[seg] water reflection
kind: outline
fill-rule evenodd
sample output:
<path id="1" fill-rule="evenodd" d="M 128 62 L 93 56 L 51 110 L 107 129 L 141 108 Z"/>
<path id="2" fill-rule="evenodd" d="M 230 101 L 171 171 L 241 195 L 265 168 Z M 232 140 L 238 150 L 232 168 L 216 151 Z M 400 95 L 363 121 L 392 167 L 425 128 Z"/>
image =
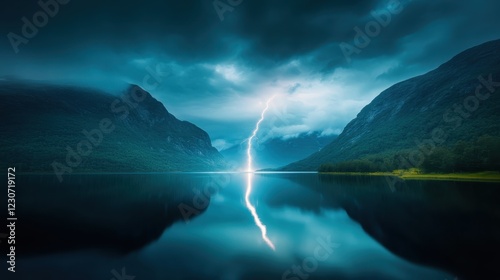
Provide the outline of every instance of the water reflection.
<path id="1" fill-rule="evenodd" d="M 146 175 L 80 175 L 68 176 L 61 184 L 54 175 L 29 175 L 19 176 L 18 184 L 24 187 L 17 189 L 20 199 L 16 202 L 20 221 L 17 226 L 17 236 L 20 241 L 16 249 L 23 255 L 40 254 L 97 248 L 113 254 L 125 254 L 139 249 L 158 239 L 168 227 L 184 219 L 178 207 L 181 203 L 192 205 L 193 190 L 201 191 L 201 186 L 205 186 L 208 178 L 194 175 L 189 177 L 172 174 L 148 174 Z M 198 209 L 201 215 L 205 209 Z M 0 218 L 6 214 L 2 210 Z"/>
<path id="2" fill-rule="evenodd" d="M 288 175 L 287 179 L 314 190 L 323 195 L 322 207 L 335 209 L 340 208 L 345 209 L 350 218 L 359 223 L 366 232 L 386 248 L 399 256 L 416 263 L 445 269 L 451 271 L 461 279 L 472 279 L 483 278 L 495 275 L 496 268 L 494 264 L 500 260 L 497 256 L 500 249 L 500 208 L 498 204 L 500 200 L 500 184 L 494 183 L 436 181 L 407 181 L 391 190 L 383 177 L 361 177 L 330 175 L 319 175 L 319 183 L 311 183 L 310 178 Z"/>
<path id="3" fill-rule="evenodd" d="M 54 253 L 28 258 L 24 255 L 19 256 L 24 268 L 15 275 L 22 279 L 94 279 L 111 278 L 110 270 L 124 267 L 138 279 L 301 279 L 300 274 L 283 274 L 295 267 L 303 267 L 303 261 L 314 255 L 318 237 L 338 245 L 325 261 L 318 262 L 318 268 L 311 272 L 301 270 L 311 279 L 332 279 L 349 280 L 360 279 L 409 280 L 432 279 L 480 279 L 495 275 L 496 253 L 500 248 L 500 187 L 494 184 L 414 181 L 391 190 L 383 178 L 330 176 L 319 176 L 315 174 L 246 174 L 232 174 L 227 185 L 209 199 L 209 206 L 196 218 L 185 224 L 179 217 L 178 203 L 192 204 L 194 188 L 201 188 L 218 175 L 202 174 L 189 174 L 81 176 L 70 179 L 64 189 L 52 186 L 50 181 L 42 177 L 22 182 L 26 189 L 20 189 L 24 211 L 21 216 L 25 224 L 43 216 L 38 222 L 39 228 L 50 219 L 57 237 L 63 240 L 49 239 L 51 245 L 67 249 L 62 253 Z M 128 247 L 127 254 L 110 256 L 100 251 L 80 250 L 86 248 L 115 249 Z M 23 242 L 39 246 L 45 242 L 45 236 L 37 239 L 35 232 L 29 239 L 23 238 Z M 264 237 L 279 249 L 273 252 Z M 43 214 L 26 211 L 32 202 L 34 210 Z M 125 243 L 130 240 L 135 244 L 131 247 Z M 105 236 L 105 241 L 96 240 L 100 236 Z M 37 184 L 30 189 L 28 184 Z M 265 231 L 266 224 L 271 231 Z"/>
<path id="4" fill-rule="evenodd" d="M 262 238 L 274 252 L 275 246 L 272 241 L 268 238 L 267 234 L 267 230 L 266 226 L 262 223 L 258 215 L 255 207 L 250 201 L 250 197 L 253 188 L 252 181 L 254 174 L 248 171 L 247 176 L 247 183 L 246 187 L 245 200 L 246 206 L 249 210 L 253 217 L 256 225 L 258 226 L 261 231 L 262 235 Z"/>

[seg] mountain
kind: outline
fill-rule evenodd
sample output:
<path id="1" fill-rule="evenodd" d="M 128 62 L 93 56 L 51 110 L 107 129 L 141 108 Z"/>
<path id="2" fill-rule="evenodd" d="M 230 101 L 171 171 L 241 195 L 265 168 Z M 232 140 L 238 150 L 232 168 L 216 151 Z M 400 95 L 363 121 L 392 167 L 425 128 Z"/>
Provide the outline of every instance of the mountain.
<path id="1" fill-rule="evenodd" d="M 317 170 L 324 163 L 336 164 L 356 160 L 366 160 L 367 169 L 397 169 L 409 167 L 420 167 L 426 159 L 439 160 L 438 155 L 443 151 L 458 153 L 461 158 L 476 157 L 476 161 L 494 162 L 499 155 L 500 115 L 500 40 L 494 40 L 469 49 L 457 55 L 434 70 L 427 73 L 396 84 L 385 90 L 368 105 L 361 110 L 355 119 L 350 122 L 339 136 L 324 148 L 304 159 L 285 166 L 282 170 Z M 484 157 L 479 157 L 479 151 L 474 150 L 486 141 L 496 148 L 481 151 Z M 476 145 L 473 150 L 469 145 Z"/>
<path id="2" fill-rule="evenodd" d="M 276 168 L 286 164 L 303 158 L 311 154 L 320 150 L 338 136 L 336 135 L 321 135 L 321 132 L 315 132 L 311 133 L 305 133 L 293 138 L 272 138 L 267 140 L 262 143 L 254 143 L 253 145 L 254 165 L 260 168 Z M 245 141 L 220 152 L 229 161 L 241 164 L 240 168 L 246 168 L 246 157 L 247 141 Z"/>
<path id="3" fill-rule="evenodd" d="M 17 172 L 53 172 L 61 174 L 76 172 L 130 172 L 199 171 L 220 170 L 226 165 L 223 157 L 212 145 L 207 133 L 193 124 L 176 118 L 158 101 L 140 87 L 132 85 L 124 92 L 116 96 L 95 90 L 83 88 L 8 81 L 2 81 L 0 85 L 0 135 L 1 139 L 0 154 L 3 163 L 16 168 Z"/>

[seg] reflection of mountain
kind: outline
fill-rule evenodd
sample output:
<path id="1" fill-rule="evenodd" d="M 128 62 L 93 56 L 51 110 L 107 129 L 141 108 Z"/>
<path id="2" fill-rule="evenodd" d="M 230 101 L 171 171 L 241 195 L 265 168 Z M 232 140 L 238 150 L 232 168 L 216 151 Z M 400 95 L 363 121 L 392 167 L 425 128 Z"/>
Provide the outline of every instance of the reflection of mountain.
<path id="1" fill-rule="evenodd" d="M 285 139 L 279 138 L 275 138 L 269 139 L 262 143 L 254 143 L 255 165 L 261 168 L 275 168 L 296 161 L 320 150 L 338 136 L 335 135 L 322 136 L 320 132 L 314 132 L 307 134 L 302 134 L 297 137 Z M 246 141 L 220 152 L 228 161 L 239 163 L 246 163 L 246 154 L 247 142 Z"/>
<path id="2" fill-rule="evenodd" d="M 0 147 L 0 157 L 9 159 L 8 164 L 27 172 L 54 171 L 54 162 L 61 163 L 57 170 L 66 170 L 70 167 L 76 172 L 102 172 L 201 171 L 222 169 L 224 165 L 223 158 L 213 146 L 207 133 L 193 124 L 179 120 L 167 111 L 165 107 L 148 93 L 137 86 L 132 86 L 120 96 L 115 96 L 95 90 L 71 87 L 31 84 L 27 82 L 9 82 L 1 81 L 0 86 L 0 135 L 2 143 Z"/>
<path id="3" fill-rule="evenodd" d="M 19 242 L 17 246 L 22 254 L 34 254 L 97 248 L 110 252 L 125 253 L 138 249 L 158 239 L 167 228 L 177 221 L 183 221 L 184 217 L 179 209 L 179 204 L 193 205 L 193 188 L 201 189 L 206 181 L 192 179 L 188 182 L 168 174 L 150 174 L 144 175 L 137 174 L 133 175 L 69 175 L 61 185 L 55 177 L 32 175 L 25 175 L 18 178 L 17 184 L 24 187 L 18 189 L 18 213 L 19 221 L 17 225 L 16 235 Z M 200 215 L 205 209 L 195 209 Z M 191 219 L 196 216 L 188 214 Z"/>
<path id="4" fill-rule="evenodd" d="M 487 183 L 482 184 L 466 182 L 444 182 L 408 181 L 403 185 L 397 187 L 393 193 L 383 177 L 364 177 L 319 175 L 319 182 L 311 177 L 291 175 L 287 178 L 308 188 L 316 190 L 321 198 L 321 208 L 343 208 L 353 220 L 358 221 L 365 231 L 381 244 L 394 253 L 413 262 L 445 269 L 458 275 L 459 279 L 486 279 L 497 274 L 496 267 L 500 258 L 496 257 L 500 249 L 500 208 L 497 203 L 500 199 L 500 186 Z M 281 201 L 294 201 L 296 207 L 303 209 L 311 209 L 311 205 L 318 204 L 318 197 L 307 192 L 292 192 L 282 196 L 300 196 L 303 200 L 282 197 Z M 272 199 L 270 204 L 279 205 L 279 201 Z M 476 191 L 478 187 L 482 188 L 480 192 Z"/>

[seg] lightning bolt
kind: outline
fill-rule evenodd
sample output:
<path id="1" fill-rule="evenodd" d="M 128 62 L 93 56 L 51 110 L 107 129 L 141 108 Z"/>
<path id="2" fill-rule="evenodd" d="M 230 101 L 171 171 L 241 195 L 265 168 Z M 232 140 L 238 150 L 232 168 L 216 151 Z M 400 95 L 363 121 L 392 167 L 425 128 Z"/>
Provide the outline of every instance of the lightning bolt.
<path id="1" fill-rule="evenodd" d="M 253 140 L 256 136 L 259 130 L 261 124 L 265 118 L 265 114 L 268 110 L 271 102 L 272 102 L 275 97 L 276 96 L 272 96 L 266 103 L 266 107 L 264 109 L 261 114 L 261 116 L 257 123 L 255 128 L 252 134 L 248 140 L 247 155 L 247 172 L 253 172 L 252 161 L 251 148 L 252 150 L 252 142 Z"/>
<path id="2" fill-rule="evenodd" d="M 265 118 L 265 114 L 269 108 L 270 104 L 276 96 L 272 96 L 266 103 L 266 106 L 262 112 L 260 117 L 252 134 L 248 140 L 247 153 L 247 187 L 245 197 L 246 207 L 248 208 L 254 219 L 255 223 L 260 229 L 262 234 L 262 238 L 272 250 L 275 250 L 275 246 L 269 238 L 268 239 L 266 226 L 262 223 L 259 217 L 255 208 L 250 201 L 250 197 L 253 188 L 252 183 L 253 173 L 251 149 L 252 151 L 252 141 L 256 136 L 259 130 L 261 124 Z"/>

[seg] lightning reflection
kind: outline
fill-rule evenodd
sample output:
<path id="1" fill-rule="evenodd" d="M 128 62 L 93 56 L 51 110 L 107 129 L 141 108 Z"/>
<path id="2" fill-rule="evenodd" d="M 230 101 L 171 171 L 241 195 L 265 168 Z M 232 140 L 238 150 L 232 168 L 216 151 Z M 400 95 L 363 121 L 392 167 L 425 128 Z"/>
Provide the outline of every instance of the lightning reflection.
<path id="1" fill-rule="evenodd" d="M 275 250 L 275 246 L 269 238 L 268 239 L 266 226 L 262 223 L 259 217 L 255 208 L 250 201 L 250 196 L 252 192 L 253 187 L 252 183 L 253 175 L 252 157 L 251 153 L 252 147 L 252 141 L 256 136 L 259 130 L 261 124 L 265 118 L 265 114 L 269 108 L 269 107 L 275 96 L 273 96 L 266 102 L 266 106 L 262 112 L 260 117 L 252 134 L 248 140 L 247 153 L 247 186 L 246 190 L 245 199 L 246 207 L 248 208 L 254 219 L 255 223 L 260 229 L 262 234 L 262 238 L 272 250 Z"/>

